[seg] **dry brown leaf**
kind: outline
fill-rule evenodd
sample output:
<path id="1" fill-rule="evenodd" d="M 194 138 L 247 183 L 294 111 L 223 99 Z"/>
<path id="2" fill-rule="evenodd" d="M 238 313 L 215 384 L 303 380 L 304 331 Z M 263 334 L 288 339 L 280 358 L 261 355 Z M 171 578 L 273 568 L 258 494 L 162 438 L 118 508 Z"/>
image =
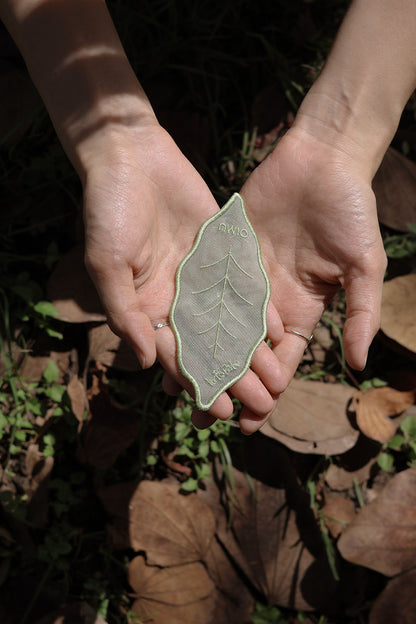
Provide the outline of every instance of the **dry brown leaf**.
<path id="1" fill-rule="evenodd" d="M 214 586 L 203 565 L 198 562 L 167 568 L 160 568 L 146 565 L 143 557 L 135 557 L 131 562 L 129 568 L 129 582 L 137 597 L 132 607 L 132 611 L 136 613 L 144 624 L 212 624 L 212 618 L 215 602 Z"/>
<path id="2" fill-rule="evenodd" d="M 392 576 L 406 571 L 415 566 L 416 556 L 416 467 L 399 473 L 390 480 L 375 500 L 360 510 L 353 521 L 342 534 L 338 543 L 338 547 L 343 557 L 353 563 L 373 569 L 387 576 Z"/>
<path id="3" fill-rule="evenodd" d="M 416 621 L 416 569 L 413 569 L 400 575 L 393 579 L 391 579 L 385 588 L 375 601 L 369 616 L 369 624 L 393 624 L 397 623 L 404 624 L 414 624 Z"/>
<path id="4" fill-rule="evenodd" d="M 64 378 L 71 364 L 71 352 L 59 352 L 51 351 L 48 356 L 40 355 L 27 355 L 23 361 L 19 369 L 19 374 L 23 377 L 35 381 L 39 381 L 42 377 L 46 367 L 51 360 L 57 365 L 59 372 L 59 376 L 56 383 L 63 383 Z"/>
<path id="5" fill-rule="evenodd" d="M 130 346 L 113 333 L 107 324 L 103 324 L 98 326 L 90 328 L 88 332 L 89 348 L 89 358 L 95 361 L 111 367 L 126 371 L 138 371 L 139 367 L 137 358 Z"/>
<path id="6" fill-rule="evenodd" d="M 173 483 L 141 481 L 130 502 L 129 509 L 130 540 L 133 548 L 137 551 L 141 550 L 146 551 L 147 562 L 152 565 L 166 566 L 183 564 L 201 560 L 205 555 L 215 534 L 216 521 L 212 509 L 194 494 L 185 497 L 179 493 L 177 481 Z"/>
<path id="7" fill-rule="evenodd" d="M 108 393 L 102 390 L 90 399 L 90 417 L 82 432 L 79 451 L 80 459 L 90 464 L 100 470 L 104 470 L 112 466 L 121 452 L 128 448 L 137 437 L 141 424 L 141 419 L 138 413 L 132 410 L 122 409 L 116 406 Z"/>
<path id="8" fill-rule="evenodd" d="M 83 423 L 85 414 L 88 409 L 88 401 L 86 389 L 84 384 L 77 376 L 73 376 L 69 382 L 67 386 L 67 392 L 70 399 L 71 405 L 72 410 L 79 423 Z"/>
<path id="9" fill-rule="evenodd" d="M 293 379 L 286 391 L 281 395 L 275 409 L 267 422 L 261 429 L 262 433 L 277 440 L 297 452 L 333 455 L 344 452 L 353 447 L 360 433 L 352 427 L 347 415 L 347 407 L 352 394 L 352 390 L 340 384 L 326 384 L 312 381 Z"/>
<path id="10" fill-rule="evenodd" d="M 377 209 L 380 222 L 387 226 L 400 231 L 408 231 L 408 223 L 416 223 L 416 165 L 398 151 L 390 147 L 386 153 L 379 169 L 373 181 L 373 188 L 377 201 Z"/>
<path id="11" fill-rule="evenodd" d="M 362 483 L 370 477 L 371 470 L 375 463 L 380 452 L 380 445 L 377 441 L 372 440 L 361 434 L 358 439 L 354 447 L 345 453 L 335 456 L 325 475 L 325 481 L 331 489 L 339 491 L 348 489 L 354 486 L 354 482 Z"/>
<path id="12" fill-rule="evenodd" d="M 311 551 L 320 555 L 321 540 L 320 533 L 307 501 L 296 511 L 288 507 L 285 489 L 272 487 L 253 479 L 249 479 L 240 471 L 233 469 L 233 500 L 231 516 L 231 528 L 220 520 L 216 535 L 226 551 L 230 553 L 233 563 L 239 567 L 243 573 L 270 604 L 299 609 L 310 609 L 327 600 L 334 588 L 333 579 L 327 567 L 322 568 L 317 576 L 314 572 L 316 565 L 321 566 Z M 317 578 L 324 579 L 325 597 L 318 586 Z M 220 511 L 220 507 L 216 505 L 216 517 L 220 512 L 224 518 L 224 510 Z M 210 562 L 207 557 L 206 562 L 211 573 Z"/>
<path id="13" fill-rule="evenodd" d="M 352 521 L 355 516 L 355 506 L 351 499 L 336 495 L 327 495 L 325 498 L 325 503 L 321 510 L 324 517 L 325 524 L 333 537 L 339 537 L 346 527 Z"/>
<path id="14" fill-rule="evenodd" d="M 204 559 L 205 564 L 209 574 L 217 588 L 215 602 L 215 608 L 212 619 L 212 622 L 216 624 L 241 624 L 245 622 L 250 622 L 250 615 L 254 609 L 255 605 L 255 601 L 251 592 L 236 568 L 235 562 L 224 551 L 218 540 L 214 539 L 211 543 L 210 549 Z"/>
<path id="15" fill-rule="evenodd" d="M 60 261 L 49 279 L 47 290 L 48 297 L 60 313 L 60 320 L 72 323 L 81 323 L 107 320 L 95 288 L 85 268 L 83 247 L 78 246 L 66 254 Z"/>
<path id="16" fill-rule="evenodd" d="M 415 396 L 415 391 L 401 392 L 388 386 L 377 388 L 371 388 L 364 392 L 358 391 L 353 395 L 352 406 L 356 413 L 357 425 L 364 435 L 383 444 L 387 442 L 394 434 L 399 422 L 390 420 L 390 417 L 395 416 L 405 411 L 414 402 Z"/>
<path id="17" fill-rule="evenodd" d="M 383 287 L 381 317 L 381 329 L 385 335 L 402 346 L 411 351 L 416 353 L 416 273 L 397 277 L 384 283 Z"/>

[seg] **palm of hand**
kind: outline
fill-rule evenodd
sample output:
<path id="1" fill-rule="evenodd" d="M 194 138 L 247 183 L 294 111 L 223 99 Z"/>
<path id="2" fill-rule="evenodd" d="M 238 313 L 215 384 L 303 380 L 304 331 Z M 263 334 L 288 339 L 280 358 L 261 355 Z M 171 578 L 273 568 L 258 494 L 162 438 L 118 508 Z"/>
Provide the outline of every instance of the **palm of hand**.
<path id="1" fill-rule="evenodd" d="M 103 159 L 87 179 L 85 191 L 86 261 L 107 313 L 110 326 L 118 334 L 132 344 L 140 358 L 145 355 L 147 365 L 152 363 L 157 352 L 163 366 L 175 380 L 189 389 L 189 385 L 178 370 L 174 337 L 169 327 L 154 333 L 153 324 L 166 321 L 174 297 L 175 277 L 178 265 L 191 248 L 200 226 L 219 209 L 202 179 L 178 149 L 167 133 L 155 124 L 141 136 L 132 137 L 117 158 Z M 233 388 L 233 394 L 263 415 L 272 408 L 273 401 L 269 393 L 253 372 L 249 371 Z M 269 363 L 275 358 L 264 344 L 259 356 L 254 357 L 254 365 L 260 373 L 263 367 L 266 382 L 275 376 Z M 213 417 L 229 417 L 233 410 L 231 399 L 226 395 L 221 395 L 210 410 Z M 210 424 L 210 417 L 199 424 Z"/>
<path id="2" fill-rule="evenodd" d="M 347 359 L 354 368 L 364 367 L 368 347 L 379 325 L 379 314 L 382 282 L 385 268 L 385 255 L 378 226 L 375 201 L 369 182 L 362 178 L 346 155 L 321 145 L 315 146 L 312 140 L 290 131 L 279 143 L 272 154 L 251 175 L 241 191 L 246 203 L 248 214 L 259 237 L 264 261 L 271 281 L 272 299 L 285 327 L 296 330 L 306 336 L 311 334 L 330 298 L 341 285 L 345 288 L 347 300 L 347 319 L 344 329 L 344 346 Z M 303 339 L 286 332 L 283 340 L 273 349 L 284 371 L 286 384 L 290 381 L 302 356 L 305 345 Z"/>

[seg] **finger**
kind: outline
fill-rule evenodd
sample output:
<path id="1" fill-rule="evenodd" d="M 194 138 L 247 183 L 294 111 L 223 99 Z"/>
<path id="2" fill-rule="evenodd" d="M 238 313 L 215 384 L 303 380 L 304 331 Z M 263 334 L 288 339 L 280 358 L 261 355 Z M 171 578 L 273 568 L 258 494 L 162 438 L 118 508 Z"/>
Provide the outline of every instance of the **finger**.
<path id="1" fill-rule="evenodd" d="M 284 327 L 276 308 L 272 302 L 270 302 L 267 309 L 267 338 L 272 341 L 273 344 L 277 344 L 283 338 L 284 332 Z"/>
<path id="2" fill-rule="evenodd" d="M 240 414 L 239 419 L 239 424 L 241 432 L 245 435 L 250 435 L 254 433 L 261 428 L 262 425 L 267 421 L 276 405 L 277 401 L 275 401 L 273 407 L 268 414 L 261 417 L 258 416 L 248 408 L 244 406 Z"/>
<path id="3" fill-rule="evenodd" d="M 285 376 L 282 372 L 282 368 L 275 354 L 269 346 L 264 342 L 256 349 L 251 362 L 251 368 L 261 380 L 264 385 L 273 396 L 280 394 L 286 388 L 285 381 Z"/>
<path id="4" fill-rule="evenodd" d="M 242 378 L 229 388 L 229 392 L 249 409 L 259 417 L 264 417 L 273 408 L 274 400 L 270 393 L 253 371 L 249 369 Z"/>
<path id="5" fill-rule="evenodd" d="M 359 276 L 353 276 L 345 286 L 347 305 L 347 314 L 343 332 L 343 343 L 346 360 L 354 369 L 361 370 L 365 367 L 369 348 L 372 341 L 380 326 L 381 308 L 382 288 L 385 266 L 383 260 L 376 269 Z"/>
<path id="6" fill-rule="evenodd" d="M 167 326 L 155 331 L 158 357 L 162 365 L 168 374 L 177 384 L 183 388 L 194 398 L 195 394 L 194 389 L 191 383 L 182 373 L 178 365 L 176 355 L 176 342 L 171 327 Z M 222 393 L 214 402 L 208 411 L 211 416 L 215 419 L 219 418 L 226 421 L 233 413 L 233 405 L 231 399 L 226 393 Z"/>
<path id="7" fill-rule="evenodd" d="M 136 353 L 142 368 L 150 367 L 156 360 L 156 347 L 153 327 L 147 315 L 141 311 L 137 294 L 134 286 L 131 268 L 125 262 L 115 263 L 108 270 L 100 263 L 97 267 L 97 262 L 86 257 L 85 263 L 97 290 L 107 315 L 109 325 L 114 332 L 129 343 Z"/>

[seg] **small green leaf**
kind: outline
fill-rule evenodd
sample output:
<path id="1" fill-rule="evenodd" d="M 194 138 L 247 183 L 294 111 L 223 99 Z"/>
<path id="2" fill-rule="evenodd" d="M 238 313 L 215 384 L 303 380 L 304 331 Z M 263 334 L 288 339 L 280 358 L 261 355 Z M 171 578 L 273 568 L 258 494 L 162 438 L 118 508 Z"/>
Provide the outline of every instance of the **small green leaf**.
<path id="1" fill-rule="evenodd" d="M 40 314 L 45 317 L 59 318 L 60 314 L 56 307 L 52 303 L 48 301 L 40 301 L 34 305 L 33 309 Z"/>
<path id="2" fill-rule="evenodd" d="M 55 436 L 51 433 L 47 434 L 46 433 L 43 437 L 43 442 L 45 445 L 52 446 L 55 444 L 56 440 Z"/>
<path id="3" fill-rule="evenodd" d="M 182 422 L 178 422 L 175 426 L 175 440 L 179 442 L 180 441 L 184 439 L 188 434 L 190 432 L 190 428 L 187 424 Z"/>
<path id="4" fill-rule="evenodd" d="M 388 472 L 392 469 L 394 461 L 394 460 L 393 456 L 389 453 L 383 452 L 377 457 L 377 462 L 379 466 L 383 471 Z"/>
<path id="5" fill-rule="evenodd" d="M 195 469 L 198 479 L 199 480 L 203 480 L 210 476 L 211 474 L 211 469 L 209 464 L 208 463 L 204 463 L 200 465 L 195 465 Z"/>
<path id="6" fill-rule="evenodd" d="M 388 448 L 393 449 L 397 449 L 401 447 L 405 442 L 405 437 L 399 434 L 398 434 L 396 435 L 395 435 L 389 440 L 387 444 Z"/>
<path id="7" fill-rule="evenodd" d="M 48 388 L 45 391 L 45 395 L 51 399 L 51 400 L 56 402 L 58 403 L 62 400 L 63 394 L 64 394 L 66 390 L 65 386 L 55 385 Z"/>
<path id="8" fill-rule="evenodd" d="M 47 365 L 44 371 L 43 376 L 46 382 L 50 384 L 54 383 L 59 377 L 59 370 L 56 364 L 53 360 L 50 360 Z"/>
<path id="9" fill-rule="evenodd" d="M 198 481 L 194 478 L 190 478 L 188 479 L 182 483 L 181 488 L 183 490 L 187 492 L 189 492 L 196 491 L 198 487 Z"/>
<path id="10" fill-rule="evenodd" d="M 217 441 L 216 440 L 212 440 L 210 443 L 210 447 L 212 452 L 217 454 L 220 453 L 220 447 Z"/>
<path id="11" fill-rule="evenodd" d="M 200 457 L 205 458 L 208 456 L 210 448 L 209 442 L 207 441 L 205 441 L 201 443 L 198 448 L 198 453 Z"/>
<path id="12" fill-rule="evenodd" d="M 200 431 L 199 429 L 197 434 L 198 440 L 203 441 L 207 440 L 207 438 L 209 438 L 211 434 L 211 432 L 209 428 L 205 429 L 201 429 Z"/>
<path id="13" fill-rule="evenodd" d="M 416 437 L 416 421 L 414 416 L 413 415 L 409 415 L 404 419 L 400 425 L 400 429 L 410 437 L 412 438 Z"/>
<path id="14" fill-rule="evenodd" d="M 46 330 L 47 333 L 50 337 L 55 338 L 59 340 L 62 340 L 63 338 L 63 333 L 57 331 L 51 328 L 47 327 Z"/>
<path id="15" fill-rule="evenodd" d="M 15 430 L 14 436 L 17 441 L 24 442 L 26 439 L 26 432 L 22 430 L 17 430 L 16 432 Z"/>

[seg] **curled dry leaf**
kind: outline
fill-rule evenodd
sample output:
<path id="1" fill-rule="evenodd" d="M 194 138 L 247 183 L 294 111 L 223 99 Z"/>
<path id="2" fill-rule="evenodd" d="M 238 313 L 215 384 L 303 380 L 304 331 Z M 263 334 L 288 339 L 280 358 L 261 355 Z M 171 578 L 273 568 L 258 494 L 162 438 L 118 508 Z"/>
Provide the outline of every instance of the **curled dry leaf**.
<path id="1" fill-rule="evenodd" d="M 47 288 L 47 295 L 60 313 L 60 320 L 72 323 L 81 323 L 107 320 L 94 285 L 87 272 L 84 263 L 84 250 L 79 245 L 66 254 L 57 265 L 49 280 Z"/>
<path id="2" fill-rule="evenodd" d="M 380 444 L 370 439 L 363 435 L 360 435 L 354 447 L 348 451 L 334 458 L 325 475 L 325 481 L 331 489 L 339 491 L 348 489 L 354 486 L 354 482 L 362 483 L 370 477 L 371 470 L 376 461 L 380 451 Z"/>
<path id="3" fill-rule="evenodd" d="M 383 287 L 381 317 L 381 329 L 386 336 L 412 352 L 416 353 L 416 273 L 397 277 L 384 283 Z"/>
<path id="4" fill-rule="evenodd" d="M 408 231 L 408 224 L 416 222 L 416 165 L 395 149 L 389 148 L 373 181 L 373 189 L 377 199 L 377 209 L 380 222 L 389 227 L 401 231 Z"/>
<path id="5" fill-rule="evenodd" d="M 83 423 L 84 421 L 85 412 L 88 410 L 88 403 L 87 392 L 84 383 L 75 375 L 69 382 L 67 386 L 67 392 L 70 399 L 71 405 L 72 410 L 79 423 Z"/>
<path id="6" fill-rule="evenodd" d="M 167 566 L 177 565 L 201 560 L 207 551 L 215 533 L 216 522 L 214 514 L 208 505 L 201 500 L 194 494 L 188 496 L 180 495 L 177 482 L 169 483 L 150 481 L 142 481 L 139 485 L 130 501 L 129 510 L 130 545 L 137 551 L 141 550 L 146 551 L 147 562 L 152 565 Z"/>
<path id="7" fill-rule="evenodd" d="M 162 568 L 146 565 L 144 558 L 139 556 L 132 560 L 129 567 L 129 582 L 137 597 L 132 607 L 132 611 L 136 613 L 144 624 L 209 624 L 213 622 L 212 616 L 215 603 L 213 583 L 209 577 L 202 563 L 196 562 L 173 567 Z"/>
<path id="8" fill-rule="evenodd" d="M 414 624 L 416 621 L 416 569 L 413 569 L 390 580 L 385 588 L 376 600 L 372 608 L 369 618 L 369 624 L 392 624 L 400 622 L 400 624 Z"/>
<path id="9" fill-rule="evenodd" d="M 344 452 L 353 447 L 360 433 L 352 427 L 347 415 L 347 407 L 353 391 L 340 384 L 325 384 L 318 382 L 293 379 L 286 391 L 282 394 L 268 421 L 261 429 L 262 433 L 277 440 L 291 449 L 303 453 L 327 454 L 332 455 Z"/>
<path id="10" fill-rule="evenodd" d="M 387 576 L 392 576 L 407 571 L 415 566 L 416 556 L 416 467 L 399 473 L 390 480 L 375 500 L 360 510 L 353 521 L 342 534 L 338 543 L 338 547 L 343 557 L 353 563 L 373 569 Z"/>
<path id="11" fill-rule="evenodd" d="M 353 397 L 352 404 L 356 414 L 357 424 L 359 428 L 366 436 L 383 444 L 387 442 L 394 434 L 398 425 L 397 421 L 390 420 L 390 417 L 395 416 L 405 411 L 415 400 L 415 392 L 411 391 L 403 392 L 387 386 L 378 388 L 372 388 L 364 392 L 360 391 L 356 392 Z"/>

